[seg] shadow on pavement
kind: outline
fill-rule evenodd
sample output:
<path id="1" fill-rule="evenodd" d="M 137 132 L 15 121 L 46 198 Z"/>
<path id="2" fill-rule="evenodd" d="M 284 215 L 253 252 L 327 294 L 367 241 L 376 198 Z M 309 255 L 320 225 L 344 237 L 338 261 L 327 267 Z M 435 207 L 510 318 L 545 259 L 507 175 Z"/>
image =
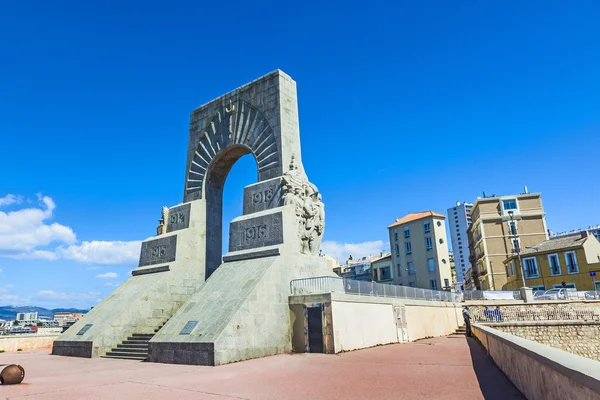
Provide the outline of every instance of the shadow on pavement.
<path id="1" fill-rule="evenodd" d="M 521 393 L 496 365 L 492 359 L 487 353 L 485 349 L 473 338 L 467 338 L 467 342 L 469 346 L 474 371 L 477 377 L 480 388 L 483 395 L 484 399 L 489 400 L 522 399 L 526 399 Z"/>

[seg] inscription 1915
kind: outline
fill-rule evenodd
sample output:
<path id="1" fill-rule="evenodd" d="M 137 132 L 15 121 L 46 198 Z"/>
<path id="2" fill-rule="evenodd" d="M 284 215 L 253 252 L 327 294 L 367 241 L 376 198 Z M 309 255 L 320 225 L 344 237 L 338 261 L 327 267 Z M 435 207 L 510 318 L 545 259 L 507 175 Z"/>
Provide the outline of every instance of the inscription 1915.
<path id="1" fill-rule="evenodd" d="M 273 197 L 275 191 L 271 188 L 263 191 L 255 192 L 252 193 L 252 203 L 255 205 L 261 203 L 266 203 L 270 202 Z"/>
<path id="2" fill-rule="evenodd" d="M 148 252 L 148 259 L 154 261 L 165 257 L 167 251 L 167 247 L 163 245 L 161 245 L 157 246 L 149 247 Z"/>
<path id="3" fill-rule="evenodd" d="M 255 226 L 248 228 L 247 227 L 244 231 L 244 241 L 247 242 L 256 240 L 263 239 L 267 236 L 267 226 L 265 225 L 258 225 L 260 226 Z"/>

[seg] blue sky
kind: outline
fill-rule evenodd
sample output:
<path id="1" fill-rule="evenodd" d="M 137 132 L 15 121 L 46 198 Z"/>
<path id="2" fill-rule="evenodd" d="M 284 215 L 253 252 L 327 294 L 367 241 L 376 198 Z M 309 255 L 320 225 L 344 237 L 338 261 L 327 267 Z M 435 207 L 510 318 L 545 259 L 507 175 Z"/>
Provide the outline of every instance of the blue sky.
<path id="1" fill-rule="evenodd" d="M 600 223 L 598 156 L 600 148 L 600 24 L 600 4 L 585 0 L 573 5 L 563 1 L 447 2 L 281 2 L 59 2 L 7 2 L 0 16 L 0 190 L 0 304 L 90 307 L 121 284 L 137 264 L 139 241 L 154 234 L 162 205 L 175 205 L 182 200 L 189 113 L 199 105 L 279 67 L 297 81 L 303 160 L 308 176 L 322 191 L 327 213 L 326 248 L 339 257 L 368 255 L 388 246 L 386 226 L 408 212 L 432 209 L 443 213 L 458 200 L 474 201 L 482 192 L 504 194 L 521 192 L 523 185 L 542 193 L 549 228 L 557 232 Z M 255 162 L 247 155 L 236 164 L 226 182 L 224 224 L 241 213 L 242 187 L 256 180 Z"/>

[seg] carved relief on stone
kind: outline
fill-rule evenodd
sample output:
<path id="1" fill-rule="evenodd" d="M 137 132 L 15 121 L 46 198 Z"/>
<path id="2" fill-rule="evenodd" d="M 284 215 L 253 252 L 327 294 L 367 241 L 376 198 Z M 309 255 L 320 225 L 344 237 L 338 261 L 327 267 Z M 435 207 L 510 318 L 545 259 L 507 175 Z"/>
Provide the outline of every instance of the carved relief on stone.
<path id="1" fill-rule="evenodd" d="M 159 220 L 159 224 L 157 228 L 157 235 L 161 235 L 165 233 L 166 233 L 166 224 L 168 220 L 169 210 L 169 208 L 165 206 L 162 207 L 161 217 Z"/>
<path id="2" fill-rule="evenodd" d="M 318 255 L 320 248 L 324 231 L 325 223 L 325 213 L 321 195 L 315 185 L 308 181 L 305 175 L 298 170 L 295 163 L 295 156 L 292 156 L 289 171 L 282 176 L 281 185 L 281 191 L 282 195 L 281 200 L 281 205 L 294 205 L 298 224 L 298 236 L 300 240 L 300 250 L 302 254 L 313 255 Z"/>

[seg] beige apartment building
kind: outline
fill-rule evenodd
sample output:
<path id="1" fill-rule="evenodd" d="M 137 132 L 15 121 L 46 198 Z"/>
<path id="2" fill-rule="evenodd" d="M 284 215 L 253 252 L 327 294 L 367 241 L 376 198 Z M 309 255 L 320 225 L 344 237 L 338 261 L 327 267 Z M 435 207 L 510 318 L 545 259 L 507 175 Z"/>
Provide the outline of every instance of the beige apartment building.
<path id="1" fill-rule="evenodd" d="M 439 290 L 450 290 L 452 283 L 452 277 L 450 267 L 448 246 L 446 238 L 445 215 L 431 211 L 425 211 L 416 213 L 411 213 L 396 221 L 388 227 L 392 252 L 393 278 L 395 284 L 407 286 Z"/>
<path id="2" fill-rule="evenodd" d="M 467 231 L 472 269 L 472 280 L 476 289 L 485 290 L 501 290 L 507 284 L 507 276 L 503 261 L 517 253 L 516 249 L 523 251 L 529 246 L 533 246 L 548 239 L 548 233 L 545 216 L 540 193 L 525 193 L 518 195 L 485 197 L 477 199 L 471 212 L 472 224 Z"/>

